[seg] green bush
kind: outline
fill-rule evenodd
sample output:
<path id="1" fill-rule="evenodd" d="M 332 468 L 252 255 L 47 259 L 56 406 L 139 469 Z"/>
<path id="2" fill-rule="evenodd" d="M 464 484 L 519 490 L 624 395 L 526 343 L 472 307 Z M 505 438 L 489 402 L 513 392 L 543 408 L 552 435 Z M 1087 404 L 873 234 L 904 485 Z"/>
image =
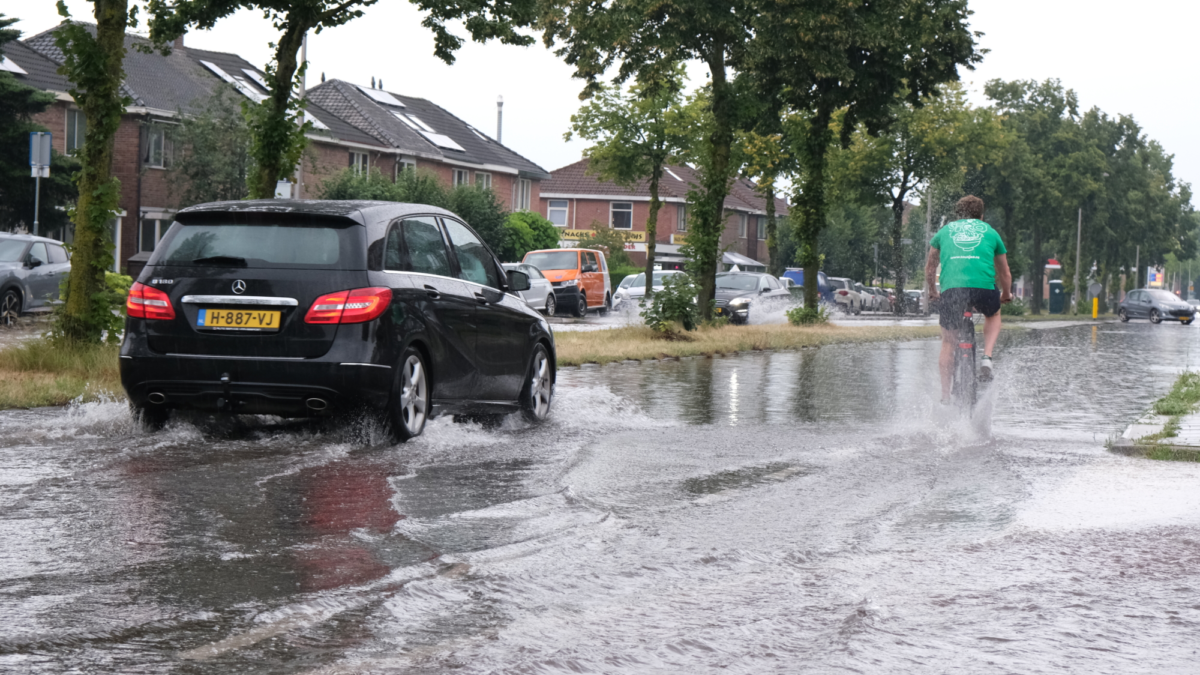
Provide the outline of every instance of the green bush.
<path id="1" fill-rule="evenodd" d="M 616 289 L 623 280 L 627 277 L 636 275 L 645 271 L 643 268 L 632 266 L 622 266 L 620 267 L 610 266 L 609 273 L 611 282 L 613 289 Z"/>
<path id="2" fill-rule="evenodd" d="M 1021 299 L 1014 299 L 1009 303 L 1001 305 L 1001 312 L 1002 316 L 1022 316 L 1028 313 L 1028 307 Z"/>
<path id="3" fill-rule="evenodd" d="M 497 253 L 503 260 L 516 262 L 522 259 L 528 251 L 558 248 L 561 231 L 548 220 L 533 211 L 519 211 L 508 214 L 504 224 L 504 243 Z"/>
<path id="4" fill-rule="evenodd" d="M 578 248 L 597 249 L 604 252 L 610 269 L 616 267 L 636 267 L 625 249 L 625 245 L 629 239 L 629 234 L 625 231 L 617 230 L 603 223 L 593 222 L 592 227 L 593 234 L 583 236 L 578 242 Z"/>
<path id="5" fill-rule="evenodd" d="M 795 307 L 786 311 L 786 315 L 790 324 L 798 326 L 805 325 L 816 325 L 827 324 L 829 320 L 829 313 L 825 306 L 819 306 L 811 309 L 803 307 Z"/>
<path id="6" fill-rule="evenodd" d="M 687 274 L 665 276 L 663 290 L 655 293 L 641 314 L 647 325 L 656 331 L 664 333 L 671 333 L 677 324 L 687 331 L 695 330 L 700 316 L 696 302 L 697 290 Z"/>

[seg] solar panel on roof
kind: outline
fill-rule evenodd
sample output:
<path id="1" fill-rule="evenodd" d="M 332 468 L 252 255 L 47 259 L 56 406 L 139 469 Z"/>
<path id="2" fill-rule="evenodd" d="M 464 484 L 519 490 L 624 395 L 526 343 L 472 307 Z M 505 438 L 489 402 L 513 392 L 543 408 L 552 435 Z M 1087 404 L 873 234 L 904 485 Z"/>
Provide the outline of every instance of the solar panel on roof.
<path id="1" fill-rule="evenodd" d="M 447 136 L 440 134 L 430 132 L 420 131 L 423 136 L 437 147 L 465 152 L 465 149 L 458 144 L 453 140 Z"/>
<path id="2" fill-rule="evenodd" d="M 414 115 L 410 114 L 407 116 L 415 123 L 424 131 L 432 133 L 436 133 L 434 129 L 426 124 L 426 123 L 419 118 Z"/>
<path id="3" fill-rule="evenodd" d="M 269 92 L 270 88 L 261 74 L 253 70 L 244 68 L 242 71 L 264 90 Z"/>
<path id="4" fill-rule="evenodd" d="M 359 85 L 356 85 L 361 92 L 377 102 L 396 107 L 405 108 L 404 104 L 398 100 L 389 93 L 381 90 L 373 89 Z"/>
<path id="5" fill-rule="evenodd" d="M 26 75 L 28 74 L 26 71 L 6 56 L 2 56 L 0 59 L 0 70 Z"/>
<path id="6" fill-rule="evenodd" d="M 468 127 L 474 134 L 482 140 L 486 141 L 490 141 L 491 139 L 473 127 Z"/>
<path id="7" fill-rule="evenodd" d="M 316 117 L 305 110 L 304 115 L 305 121 L 311 122 L 315 128 L 325 130 L 329 130 L 329 127 Z"/>
<path id="8" fill-rule="evenodd" d="M 266 97 L 256 91 L 252 88 L 243 80 L 236 79 L 225 71 L 220 67 L 212 62 L 201 60 L 200 63 L 224 81 L 232 85 L 241 93 L 248 98 L 257 103 L 262 102 Z"/>
<path id="9" fill-rule="evenodd" d="M 410 119 L 404 114 L 400 112 L 394 111 L 392 113 L 395 117 L 414 130 L 418 132 L 422 130 Z"/>

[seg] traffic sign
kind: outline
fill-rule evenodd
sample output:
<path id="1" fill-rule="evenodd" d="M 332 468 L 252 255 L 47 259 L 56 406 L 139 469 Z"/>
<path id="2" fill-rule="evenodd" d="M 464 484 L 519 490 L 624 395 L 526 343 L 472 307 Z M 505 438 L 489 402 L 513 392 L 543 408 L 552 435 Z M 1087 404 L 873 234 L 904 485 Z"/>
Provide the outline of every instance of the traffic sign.
<path id="1" fill-rule="evenodd" d="M 31 177 L 39 178 L 48 177 L 51 158 L 52 134 L 48 132 L 30 132 L 30 147 L 29 160 L 31 168 Z"/>

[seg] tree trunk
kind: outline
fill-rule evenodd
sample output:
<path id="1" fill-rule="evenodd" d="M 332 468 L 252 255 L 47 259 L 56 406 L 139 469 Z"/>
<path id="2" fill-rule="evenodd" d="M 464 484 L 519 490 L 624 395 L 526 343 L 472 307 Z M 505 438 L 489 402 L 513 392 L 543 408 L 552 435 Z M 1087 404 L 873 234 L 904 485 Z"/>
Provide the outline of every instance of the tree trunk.
<path id="1" fill-rule="evenodd" d="M 830 126 L 832 110 L 822 105 L 810 119 L 808 132 L 804 140 L 804 153 L 805 176 L 797 204 L 801 216 L 798 229 L 799 261 L 804 270 L 804 307 L 809 310 L 815 310 L 819 305 L 818 275 L 820 266 L 820 255 L 818 245 L 818 237 L 825 224 L 826 216 L 826 184 L 827 152 L 833 136 Z"/>
<path id="2" fill-rule="evenodd" d="M 116 134 L 124 107 L 124 96 L 122 92 L 125 29 L 128 21 L 128 0 L 94 0 L 96 38 L 76 33 L 72 36 L 67 58 L 76 100 L 85 114 L 88 132 L 82 151 L 82 167 L 77 179 L 79 197 L 73 217 L 75 224 L 73 251 L 67 289 L 67 297 L 58 324 L 58 332 L 66 339 L 98 343 L 103 330 L 112 323 L 112 315 L 104 296 L 106 271 L 112 268 L 114 243 L 108 235 L 108 224 L 119 208 L 120 184 L 110 174 Z"/>
<path id="3" fill-rule="evenodd" d="M 653 292 L 653 276 L 656 247 L 657 219 L 661 204 L 659 197 L 659 183 L 663 172 L 662 163 L 656 163 L 652 169 L 649 186 L 651 197 L 649 212 L 646 228 L 646 241 L 645 292 L 644 297 L 648 302 Z"/>
<path id="4" fill-rule="evenodd" d="M 906 305 L 904 291 L 906 273 L 903 256 L 903 222 L 905 199 L 907 189 L 903 184 L 892 204 L 893 218 L 891 233 L 893 243 L 892 252 L 893 266 L 895 277 L 895 294 L 898 301 L 893 308 L 895 314 L 902 316 L 906 313 Z"/>
<path id="5" fill-rule="evenodd" d="M 250 123 L 253 138 L 252 147 L 255 165 L 249 187 L 251 198 L 268 198 L 274 195 L 278 180 L 293 176 L 298 157 L 295 143 L 300 142 L 302 152 L 303 134 L 299 134 L 289 116 L 289 103 L 292 95 L 293 81 L 298 68 L 297 55 L 309 26 L 297 23 L 289 25 L 280 38 L 275 55 L 275 62 L 268 72 L 271 90 L 263 116 Z"/>
<path id="6" fill-rule="evenodd" d="M 767 222 L 766 229 L 766 243 L 768 251 L 768 273 L 774 276 L 781 277 L 785 270 L 779 256 L 777 232 L 777 220 L 775 200 L 775 176 L 766 177 L 765 187 L 766 213 Z"/>
<path id="7" fill-rule="evenodd" d="M 1040 225 L 1035 223 L 1032 228 L 1032 263 L 1033 291 L 1030 314 L 1040 314 L 1042 306 L 1043 278 L 1045 261 L 1042 256 Z"/>
<path id="8" fill-rule="evenodd" d="M 703 199 L 698 206 L 696 222 L 688 237 L 688 243 L 692 251 L 692 266 L 698 286 L 698 302 L 702 320 L 711 320 L 715 293 L 715 276 L 717 272 L 721 235 L 724 230 L 724 200 L 729 190 L 729 169 L 733 132 L 732 94 L 727 79 L 723 44 L 717 43 L 712 46 L 708 62 L 712 78 L 712 109 L 714 124 L 710 138 L 711 158 L 702 175 Z"/>

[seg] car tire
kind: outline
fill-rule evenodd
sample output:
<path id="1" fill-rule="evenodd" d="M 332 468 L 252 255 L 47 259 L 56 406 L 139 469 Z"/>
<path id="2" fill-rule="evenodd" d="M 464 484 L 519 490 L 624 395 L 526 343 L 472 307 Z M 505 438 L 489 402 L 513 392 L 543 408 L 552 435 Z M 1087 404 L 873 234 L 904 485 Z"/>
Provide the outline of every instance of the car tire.
<path id="1" fill-rule="evenodd" d="M 159 406 L 145 406 L 131 405 L 131 412 L 136 423 L 143 431 L 152 432 L 158 431 L 164 428 L 170 417 L 170 410 Z"/>
<path id="2" fill-rule="evenodd" d="M 1118 312 L 1118 317 L 1121 322 L 1126 323 L 1129 321 L 1129 316 L 1124 308 L 1120 308 Z"/>
<path id="3" fill-rule="evenodd" d="M 557 303 L 555 295 L 552 293 L 547 296 L 544 313 L 548 317 L 553 317 L 556 315 Z"/>
<path id="4" fill-rule="evenodd" d="M 1157 324 L 1161 323 L 1162 319 L 1160 312 L 1156 309 L 1151 308 L 1149 315 L 1149 319 L 1152 324 Z"/>
<path id="5" fill-rule="evenodd" d="M 1195 319 L 1187 319 L 1185 320 L 1181 320 L 1181 324 L 1184 325 L 1190 325 L 1193 321 Z"/>
<path id="6" fill-rule="evenodd" d="M 553 367 L 545 346 L 539 343 L 535 346 L 527 375 L 520 396 L 519 402 L 523 419 L 532 424 L 539 424 L 545 421 L 550 413 L 553 395 Z"/>
<path id="7" fill-rule="evenodd" d="M 21 304 L 21 298 L 19 292 L 13 288 L 4 293 L 2 298 L 0 298 L 0 325 L 7 327 L 14 326 L 20 316 Z"/>
<path id="8" fill-rule="evenodd" d="M 586 297 L 585 295 L 581 293 L 578 298 L 574 312 L 576 317 L 581 318 L 585 317 L 588 309 Z"/>
<path id="9" fill-rule="evenodd" d="M 430 408 L 432 386 L 426 361 L 420 351 L 410 346 L 405 351 L 400 360 L 387 411 L 387 426 L 389 434 L 395 442 L 402 443 L 421 434 L 427 421 Z"/>
<path id="10" fill-rule="evenodd" d="M 611 309 L 611 295 L 606 294 L 604 303 L 598 310 L 598 314 L 602 315 L 606 315 Z"/>

